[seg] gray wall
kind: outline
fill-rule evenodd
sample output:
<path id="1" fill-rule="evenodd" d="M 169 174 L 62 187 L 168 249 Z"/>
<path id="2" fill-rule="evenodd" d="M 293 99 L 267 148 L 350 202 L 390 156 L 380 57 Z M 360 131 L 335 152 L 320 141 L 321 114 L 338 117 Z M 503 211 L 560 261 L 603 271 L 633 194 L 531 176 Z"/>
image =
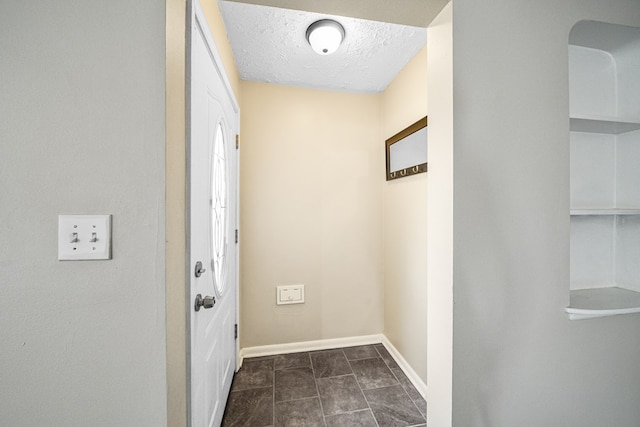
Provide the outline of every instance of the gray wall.
<path id="1" fill-rule="evenodd" d="M 577 20 L 588 19 L 640 26 L 640 2 L 636 0 L 544 0 L 533 2 L 526 0 L 453 0 L 454 175 L 453 336 L 453 425 L 458 426 L 639 426 L 640 415 L 640 314 L 581 321 L 568 321 L 563 309 L 569 302 L 569 147 L 567 45 L 569 31 Z"/>
<path id="2" fill-rule="evenodd" d="M 166 423 L 165 358 L 164 205 L 164 132 L 165 2 L 152 1 L 61 1 L 1 0 L 0 5 L 0 391 L 0 424 L 15 426 L 158 426 Z M 62 214 L 113 214 L 113 260 L 107 261 L 57 262 L 57 215 Z"/>

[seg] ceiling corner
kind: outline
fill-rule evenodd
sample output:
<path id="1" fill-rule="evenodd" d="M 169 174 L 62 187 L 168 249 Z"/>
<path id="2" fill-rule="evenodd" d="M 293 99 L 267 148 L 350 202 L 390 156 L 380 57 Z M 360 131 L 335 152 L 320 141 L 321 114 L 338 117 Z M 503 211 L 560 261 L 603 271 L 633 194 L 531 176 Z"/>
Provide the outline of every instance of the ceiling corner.
<path id="1" fill-rule="evenodd" d="M 402 0 L 402 7 L 398 7 L 398 2 L 386 0 L 326 0 L 322 1 L 312 0 L 219 0 L 221 1 L 243 3 L 327 14 L 410 26 L 426 28 L 450 0 Z"/>

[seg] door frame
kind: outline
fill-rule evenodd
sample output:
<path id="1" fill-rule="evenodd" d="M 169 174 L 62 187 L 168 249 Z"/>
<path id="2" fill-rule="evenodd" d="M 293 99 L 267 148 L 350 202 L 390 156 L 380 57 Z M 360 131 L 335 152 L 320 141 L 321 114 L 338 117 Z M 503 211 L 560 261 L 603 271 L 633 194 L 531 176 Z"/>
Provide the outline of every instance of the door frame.
<path id="1" fill-rule="evenodd" d="M 192 419 L 191 372 L 191 355 L 192 351 L 191 334 L 191 317 L 193 313 L 193 301 L 191 301 L 191 276 L 193 272 L 191 264 L 191 207 L 190 203 L 191 185 L 191 95 L 192 31 L 199 31 L 212 58 L 215 67 L 231 102 L 237 121 L 234 125 L 238 136 L 240 127 L 240 109 L 221 57 L 202 8 L 198 0 L 187 0 L 186 44 L 185 53 L 186 60 L 185 69 L 185 134 L 186 150 L 185 227 L 185 265 L 186 335 L 186 399 L 187 425 L 191 426 Z M 234 286 L 236 308 L 235 315 L 235 322 L 240 330 L 239 313 L 239 268 L 240 260 L 239 241 L 235 244 L 236 258 L 236 282 Z M 236 228 L 239 229 L 240 181 L 239 145 L 236 151 Z M 239 362 L 239 331 L 235 343 L 235 371 L 237 371 Z"/>

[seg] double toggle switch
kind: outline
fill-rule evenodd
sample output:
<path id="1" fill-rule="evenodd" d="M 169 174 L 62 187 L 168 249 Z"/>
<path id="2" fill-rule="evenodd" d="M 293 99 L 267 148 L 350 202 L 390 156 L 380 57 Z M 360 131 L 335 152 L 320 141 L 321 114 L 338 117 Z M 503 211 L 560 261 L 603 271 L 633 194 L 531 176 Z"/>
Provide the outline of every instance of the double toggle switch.
<path id="1" fill-rule="evenodd" d="M 80 242 L 77 231 L 71 234 L 71 239 L 70 243 L 76 243 Z M 91 239 L 90 237 L 89 242 L 94 243 L 98 241 L 97 234 L 97 232 L 92 232 L 91 235 Z"/>
<path id="2" fill-rule="evenodd" d="M 111 259 L 111 215 L 59 215 L 58 252 L 58 260 L 88 260 Z"/>

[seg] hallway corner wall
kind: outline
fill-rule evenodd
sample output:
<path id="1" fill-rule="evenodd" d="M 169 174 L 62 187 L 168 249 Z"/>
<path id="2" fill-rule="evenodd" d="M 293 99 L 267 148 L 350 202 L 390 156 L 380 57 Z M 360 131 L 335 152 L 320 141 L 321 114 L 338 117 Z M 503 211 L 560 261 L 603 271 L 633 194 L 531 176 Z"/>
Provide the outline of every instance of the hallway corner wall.
<path id="1" fill-rule="evenodd" d="M 429 172 L 383 182 L 384 276 L 384 333 L 425 383 L 427 379 L 427 249 L 427 185 Z M 427 47 L 423 47 L 395 78 L 382 94 L 383 113 L 383 136 L 379 150 L 385 149 L 382 142 L 427 115 Z"/>
<path id="2" fill-rule="evenodd" d="M 427 369 L 427 399 L 429 406 L 427 421 L 430 426 L 452 426 L 452 377 L 453 301 L 452 297 L 453 275 L 453 135 L 453 56 L 452 33 L 452 5 L 451 1 L 428 27 L 428 70 L 429 138 L 428 156 L 435 166 L 429 171 L 427 224 L 428 230 L 428 298 L 427 309 L 428 321 L 427 330 L 428 340 L 427 355 L 429 362 Z"/>

